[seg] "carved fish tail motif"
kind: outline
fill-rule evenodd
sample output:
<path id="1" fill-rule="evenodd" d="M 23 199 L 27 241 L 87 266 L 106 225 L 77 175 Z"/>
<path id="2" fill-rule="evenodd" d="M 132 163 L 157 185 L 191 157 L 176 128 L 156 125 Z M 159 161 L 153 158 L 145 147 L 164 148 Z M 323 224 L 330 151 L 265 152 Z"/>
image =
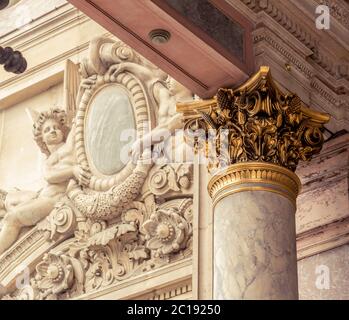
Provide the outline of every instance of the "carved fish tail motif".
<path id="1" fill-rule="evenodd" d="M 124 182 L 117 186 L 112 187 L 109 191 L 89 194 L 80 189 L 75 189 L 69 192 L 68 196 L 82 214 L 91 219 L 96 220 L 102 219 L 103 220 L 109 220 L 119 216 L 128 209 L 133 200 L 135 200 L 139 193 L 146 178 L 146 173 L 138 171 L 134 171 Z"/>

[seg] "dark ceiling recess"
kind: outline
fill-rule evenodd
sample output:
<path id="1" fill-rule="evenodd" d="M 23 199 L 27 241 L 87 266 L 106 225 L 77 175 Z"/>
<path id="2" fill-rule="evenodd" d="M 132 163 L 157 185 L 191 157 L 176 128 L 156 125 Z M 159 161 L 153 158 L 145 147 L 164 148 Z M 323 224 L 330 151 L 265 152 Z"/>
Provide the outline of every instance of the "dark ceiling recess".
<path id="1" fill-rule="evenodd" d="M 209 98 L 216 94 L 218 88 L 236 86 L 247 80 L 254 71 L 254 56 L 252 50 L 252 23 L 235 10 L 226 0 L 120 0 L 116 1 L 104 0 L 68 0 L 80 10 L 163 70 L 202 98 Z M 170 38 L 163 32 L 159 34 L 159 30 L 166 31 Z M 155 35 L 153 31 L 158 31 Z"/>
<path id="2" fill-rule="evenodd" d="M 4 67 L 5 71 L 10 72 L 17 74 L 23 73 L 26 69 L 27 67 L 27 63 L 25 59 L 19 51 L 15 51 L 10 47 L 2 48 L 0 45 L 0 64 L 5 66 Z"/>
<path id="3" fill-rule="evenodd" d="M 174 0 L 161 0 L 174 9 L 190 23 L 200 29 L 219 45 L 233 56 L 237 56 L 243 63 L 244 55 L 244 30 L 239 24 L 227 16 L 209 1 L 203 0 L 180 0 L 182 1 Z M 158 5 L 161 6 L 161 1 L 157 1 Z"/>
<path id="4" fill-rule="evenodd" d="M 166 30 L 160 29 L 156 29 L 151 31 L 150 30 L 149 36 L 151 40 L 154 44 L 160 44 L 168 42 L 170 40 L 171 34 Z"/>
<path id="5" fill-rule="evenodd" d="M 0 0 L 0 10 L 5 8 L 9 3 L 9 0 Z"/>

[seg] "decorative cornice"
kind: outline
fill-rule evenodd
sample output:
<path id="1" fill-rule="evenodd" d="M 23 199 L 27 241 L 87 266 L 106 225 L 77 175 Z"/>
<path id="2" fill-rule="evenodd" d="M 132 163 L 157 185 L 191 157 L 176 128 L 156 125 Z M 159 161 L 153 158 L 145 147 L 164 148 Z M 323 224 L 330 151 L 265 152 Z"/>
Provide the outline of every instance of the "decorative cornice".
<path id="1" fill-rule="evenodd" d="M 328 250 L 330 250 L 343 245 L 349 243 L 349 217 L 331 223 L 326 225 L 315 228 L 297 235 L 297 256 L 298 260 L 300 260 Z"/>
<path id="2" fill-rule="evenodd" d="M 249 162 L 247 163 L 240 163 L 232 165 L 224 171 L 213 176 L 208 185 L 208 190 L 210 195 L 213 200 L 214 204 L 229 194 L 245 191 L 266 191 L 278 193 L 290 199 L 294 204 L 301 187 L 300 179 L 292 171 L 277 165 L 260 162 Z"/>
<path id="3" fill-rule="evenodd" d="M 310 59 L 323 70 L 330 75 L 339 79 L 348 79 L 348 72 L 338 72 L 339 68 L 344 65 L 348 65 L 347 63 L 343 62 L 339 64 L 335 62 L 338 60 L 324 47 L 320 47 L 320 38 L 309 28 L 305 25 L 300 24 L 297 19 L 292 18 L 286 11 L 286 9 L 281 7 L 279 2 L 279 4 L 271 0 L 239 0 L 251 10 L 257 14 L 257 19 L 256 23 L 260 25 L 261 19 L 263 22 L 263 17 L 260 13 L 264 13 L 267 15 L 280 25 L 313 52 L 310 56 Z M 340 9 L 344 6 L 330 5 L 332 9 L 331 14 L 336 10 L 339 15 Z M 342 11 L 345 15 L 345 10 Z M 330 0 L 323 0 L 327 2 Z M 322 0 L 316 0 L 321 2 Z"/>
<path id="4" fill-rule="evenodd" d="M 285 46 L 282 46 L 280 42 L 277 41 L 276 36 L 271 33 L 268 29 L 264 28 L 259 28 L 261 29 L 257 29 L 254 33 L 253 40 L 255 44 L 262 42 L 260 41 L 265 41 L 270 45 L 284 57 L 290 62 L 301 72 L 305 75 L 307 79 L 311 79 L 314 75 L 313 71 L 305 65 L 305 63 L 299 59 L 296 58 L 294 54 L 285 48 Z"/>
<path id="5" fill-rule="evenodd" d="M 183 299 L 182 295 L 189 294 L 192 292 L 192 286 L 191 282 L 188 282 L 188 283 L 177 286 L 177 287 L 165 289 L 160 292 L 156 292 L 147 300 L 167 300 L 172 299 L 177 297 L 181 299 Z"/>
<path id="6" fill-rule="evenodd" d="M 292 19 L 274 3 L 270 0 L 239 0 L 241 1 L 252 10 L 255 12 L 259 12 L 263 11 L 266 13 L 292 34 L 309 48 L 312 49 L 316 48 L 316 45 L 318 41 L 314 36 L 314 35 L 305 31 L 303 26 L 296 22 Z"/>
<path id="7" fill-rule="evenodd" d="M 339 107 L 342 103 L 342 102 L 334 92 L 330 92 L 329 88 L 318 79 L 317 78 L 313 78 L 310 84 L 312 88 L 313 88 L 325 99 L 333 105 L 337 107 Z"/>
<path id="8" fill-rule="evenodd" d="M 329 74 L 334 77 L 338 77 L 337 76 L 338 65 L 334 63 L 335 59 L 334 57 L 330 57 L 329 54 L 326 54 L 322 51 L 316 50 L 311 57 L 314 62 Z"/>

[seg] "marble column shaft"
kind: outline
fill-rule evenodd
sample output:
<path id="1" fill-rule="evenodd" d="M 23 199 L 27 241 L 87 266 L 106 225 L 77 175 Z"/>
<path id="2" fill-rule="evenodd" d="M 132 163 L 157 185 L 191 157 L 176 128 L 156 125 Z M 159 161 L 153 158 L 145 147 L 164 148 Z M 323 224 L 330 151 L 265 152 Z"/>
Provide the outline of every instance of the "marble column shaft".
<path id="1" fill-rule="evenodd" d="M 291 171 L 276 165 L 265 163 L 250 162 L 248 163 L 232 165 L 225 171 L 212 178 L 209 184 L 209 188 L 213 201 L 214 237 L 213 278 L 214 276 L 213 295 L 214 299 L 292 299 L 298 299 L 296 245 L 295 216 L 296 206 L 295 202 L 300 186 L 299 178 Z"/>
<path id="2" fill-rule="evenodd" d="M 245 191 L 228 195 L 217 203 L 214 210 L 214 299 L 298 299 L 296 245 L 295 222 L 295 206 L 289 199 L 279 194 L 267 191 Z"/>

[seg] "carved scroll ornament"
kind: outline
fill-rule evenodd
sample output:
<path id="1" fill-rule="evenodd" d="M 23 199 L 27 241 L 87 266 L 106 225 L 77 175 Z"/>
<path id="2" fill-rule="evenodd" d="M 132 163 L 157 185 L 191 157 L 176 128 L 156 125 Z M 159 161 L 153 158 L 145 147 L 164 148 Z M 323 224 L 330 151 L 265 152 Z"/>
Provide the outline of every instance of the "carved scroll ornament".
<path id="1" fill-rule="evenodd" d="M 168 201 L 160 205 L 156 203 L 154 198 L 150 196 L 145 202 L 134 201 L 130 207 L 122 216 L 121 221 L 115 224 L 109 224 L 103 220 L 93 221 L 89 219 L 84 221 L 80 220 L 80 225 L 75 232 L 75 237 L 68 242 L 64 242 L 58 247 L 44 255 L 41 262 L 37 264 L 29 285 L 3 297 L 3 299 L 35 299 L 40 300 L 73 298 L 125 280 L 131 277 L 189 256 L 191 252 L 192 226 L 192 198 L 181 198 Z M 49 231 L 52 226 L 46 225 L 46 230 Z"/>

